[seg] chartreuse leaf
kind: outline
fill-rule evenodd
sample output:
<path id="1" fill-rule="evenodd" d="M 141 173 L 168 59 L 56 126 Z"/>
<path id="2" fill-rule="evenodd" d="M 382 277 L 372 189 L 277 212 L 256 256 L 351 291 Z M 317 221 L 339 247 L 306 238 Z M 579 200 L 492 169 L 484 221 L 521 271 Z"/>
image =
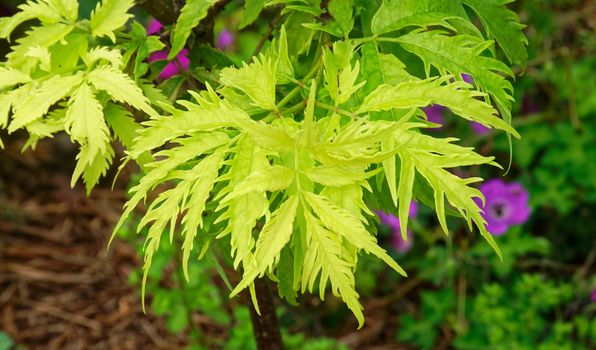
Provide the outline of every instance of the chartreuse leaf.
<path id="1" fill-rule="evenodd" d="M 184 238 L 182 249 L 183 253 L 182 264 L 183 272 L 187 281 L 189 280 L 188 269 L 188 262 L 198 228 L 202 226 L 203 211 L 205 210 L 206 203 L 211 191 L 218 176 L 218 172 L 223 162 L 224 152 L 219 150 L 202 160 L 192 171 L 192 176 L 195 178 L 194 183 L 190 189 L 190 193 L 187 200 L 181 210 L 186 210 L 186 214 L 182 220 L 182 234 Z"/>
<path id="2" fill-rule="evenodd" d="M 181 12 L 172 30 L 171 43 L 171 48 L 168 57 L 171 61 L 183 48 L 193 28 L 197 26 L 202 19 L 205 18 L 210 7 L 214 5 L 219 0 L 187 0 L 182 8 Z"/>
<path id="3" fill-rule="evenodd" d="M 171 140 L 184 135 L 191 134 L 198 131 L 208 131 L 232 126 L 236 120 L 248 119 L 248 114 L 241 109 L 235 108 L 226 103 L 218 103 L 214 104 L 202 100 L 198 105 L 190 103 L 187 101 L 181 102 L 187 109 L 186 111 L 171 109 L 173 114 L 170 116 L 156 116 L 142 124 L 147 127 L 139 131 L 139 135 L 129 153 L 134 160 L 142 154 L 162 145 Z"/>
<path id="4" fill-rule="evenodd" d="M 150 116 L 155 117 L 159 114 L 149 105 L 149 101 L 142 91 L 129 76 L 112 66 L 102 65 L 93 70 L 87 75 L 87 79 L 96 89 L 106 91 L 115 101 L 124 102 L 146 113 Z"/>
<path id="5" fill-rule="evenodd" d="M 354 47 L 348 42 L 335 42 L 332 51 L 328 49 L 323 54 L 325 85 L 336 105 L 340 105 L 348 101 L 352 94 L 364 85 L 366 82 L 355 83 L 358 77 L 360 69 L 360 65 L 358 60 L 353 68 L 350 62 L 353 55 Z"/>
<path id="6" fill-rule="evenodd" d="M 238 183 L 228 195 L 222 199 L 222 204 L 228 201 L 252 192 L 263 192 L 267 191 L 271 192 L 284 190 L 289 187 L 293 180 L 294 174 L 292 170 L 286 167 L 276 165 L 261 169 L 251 174 L 242 181 Z"/>
<path id="7" fill-rule="evenodd" d="M 308 204 L 313 210 L 326 227 L 340 235 L 356 247 L 376 256 L 396 271 L 404 276 L 407 276 L 406 272 L 376 243 L 376 239 L 367 231 L 360 220 L 348 211 L 335 205 L 323 196 L 308 192 L 304 192 L 303 195 Z"/>
<path id="8" fill-rule="evenodd" d="M 49 47 L 64 39 L 73 29 L 75 25 L 60 23 L 55 23 L 39 27 L 33 27 L 28 31 L 27 31 L 25 36 L 17 40 L 18 45 L 12 47 L 12 52 L 7 54 L 7 63 L 11 66 L 19 69 L 24 72 L 29 72 L 34 68 L 38 61 L 27 56 L 27 54 L 32 47 Z"/>
<path id="9" fill-rule="evenodd" d="M 507 57 L 510 62 L 524 66 L 527 64 L 527 54 L 525 46 L 529 43 L 522 30 L 525 26 L 520 24 L 518 16 L 512 11 L 507 8 L 506 4 L 513 2 L 513 0 L 462 0 L 462 2 L 470 7 L 478 16 L 486 30 L 489 38 L 495 39 Z"/>
<path id="10" fill-rule="evenodd" d="M 116 42 L 114 31 L 123 26 L 132 16 L 128 11 L 134 4 L 134 0 L 102 0 L 101 3 L 98 3 L 95 9 L 91 14 L 90 21 L 90 26 L 92 34 L 97 37 L 106 36 L 110 38 L 112 42 Z"/>
<path id="11" fill-rule="evenodd" d="M 97 62 L 102 60 L 106 62 L 111 64 L 114 68 L 120 68 L 122 65 L 122 56 L 120 52 L 116 50 L 112 50 L 106 47 L 97 47 L 92 49 L 87 52 L 84 58 L 85 64 L 90 67 L 91 67 Z"/>
<path id="12" fill-rule="evenodd" d="M 256 243 L 256 247 L 253 264 L 245 267 L 243 278 L 231 293 L 230 296 L 234 296 L 242 290 L 252 284 L 255 278 L 262 275 L 268 270 L 272 268 L 279 259 L 280 252 L 289 241 L 293 230 L 293 226 L 299 201 L 298 195 L 294 194 L 284 201 L 276 211 L 272 215 L 271 219 L 267 221 L 259 235 Z"/>
<path id="13" fill-rule="evenodd" d="M 502 254 L 500 249 L 486 228 L 486 220 L 481 216 L 482 211 L 473 199 L 478 198 L 484 199 L 481 192 L 474 188 L 468 186 L 468 185 L 482 180 L 479 178 L 470 178 L 462 179 L 444 169 L 441 163 L 441 157 L 429 153 L 416 150 L 408 150 L 408 154 L 416 164 L 417 171 L 426 179 L 433 189 L 435 193 L 435 207 L 439 221 L 445 233 L 448 233 L 444 209 L 444 196 L 454 206 L 467 221 L 471 229 L 471 221 L 474 221 L 483 236 L 493 248 L 502 260 Z M 488 158 L 486 162 L 492 161 L 492 158 Z"/>
<path id="14" fill-rule="evenodd" d="M 355 289 L 355 283 L 354 274 L 352 270 L 354 266 L 343 258 L 346 254 L 341 243 L 341 239 L 336 232 L 333 232 L 325 228 L 322 223 L 309 212 L 309 210 L 305 209 L 305 215 L 307 227 L 307 244 L 308 248 L 304 259 L 305 263 L 301 280 L 302 292 L 306 290 L 313 291 L 314 284 L 319 274 L 319 288 L 320 298 L 324 300 L 324 293 L 328 282 L 330 281 L 332 293 L 337 297 L 341 297 L 351 311 L 353 312 L 359 323 L 360 328 L 364 322 L 364 317 L 362 311 L 362 306 L 358 300 L 359 296 Z"/>
<path id="15" fill-rule="evenodd" d="M 69 94 L 76 86 L 82 82 L 83 78 L 83 74 L 77 74 L 64 77 L 57 75 L 53 76 L 49 79 L 43 82 L 39 88 L 35 90 L 22 101 L 15 105 L 15 112 L 8 129 L 9 133 L 13 132 L 29 123 L 34 121 L 46 114 L 49 108 Z"/>
<path id="16" fill-rule="evenodd" d="M 271 59 L 261 55 L 259 58 L 255 57 L 254 62 L 248 65 L 245 62 L 243 67 L 239 69 L 229 67 L 222 70 L 220 74 L 220 80 L 223 85 L 232 87 L 246 94 L 252 100 L 254 105 L 266 110 L 272 110 L 276 109 L 275 102 L 276 66 L 272 64 Z"/>
<path id="17" fill-rule="evenodd" d="M 79 11 L 79 5 L 77 0 L 47 0 L 47 2 L 51 8 L 55 10 L 61 16 L 71 22 L 75 22 L 77 20 Z"/>
<path id="18" fill-rule="evenodd" d="M 467 89 L 471 86 L 464 82 L 459 82 L 448 83 L 450 76 L 439 78 L 431 78 L 424 80 L 406 82 L 393 86 L 385 84 L 381 85 L 374 91 L 366 97 L 357 112 L 361 113 L 375 111 L 396 109 L 409 109 L 426 106 L 432 104 L 439 104 L 451 109 L 455 113 L 468 120 L 475 121 L 489 127 L 494 127 L 508 132 L 519 138 L 519 134 L 507 123 L 496 116 L 494 107 L 476 98 L 486 96 L 475 90 Z"/>
<path id="19" fill-rule="evenodd" d="M 481 193 L 477 189 L 467 186 L 482 179 L 476 178 L 462 179 L 446 170 L 451 167 L 486 164 L 497 165 L 493 161 L 494 157 L 484 157 L 474 152 L 472 148 L 459 146 L 451 143 L 454 139 L 439 139 L 410 130 L 419 127 L 418 123 L 404 123 L 401 128 L 394 130 L 393 137 L 401 164 L 398 197 L 400 201 L 399 210 L 400 222 L 407 222 L 410 201 L 412 197 L 414 170 L 422 175 L 430 185 L 434 192 L 435 208 L 439 222 L 445 233 L 448 233 L 445 214 L 445 198 L 468 222 L 471 230 L 471 221 L 475 223 L 483 236 L 495 250 L 500 257 L 501 255 L 499 248 L 485 228 L 486 222 L 481 215 L 481 210 L 473 198 L 483 198 Z"/>
<path id="20" fill-rule="evenodd" d="M 276 74 L 276 84 L 285 84 L 291 82 L 294 77 L 294 71 L 292 63 L 289 57 L 288 50 L 287 34 L 286 31 L 285 26 L 281 26 L 279 37 L 274 39 L 271 44 L 270 49 L 271 50 L 270 54 L 275 62 L 276 68 L 275 70 Z"/>
<path id="21" fill-rule="evenodd" d="M 407 231 L 410 207 L 412 199 L 415 176 L 415 165 L 411 158 L 404 152 L 398 153 L 400 160 L 400 164 L 399 183 L 396 196 L 398 203 L 398 217 L 400 221 L 400 230 L 403 240 L 407 242 L 408 238 Z"/>
<path id="22" fill-rule="evenodd" d="M 216 211 L 225 210 L 217 219 L 215 223 L 228 220 L 228 225 L 216 238 L 222 238 L 230 233 L 231 249 L 231 254 L 234 258 L 234 267 L 238 268 L 241 262 L 248 265 L 251 260 L 253 247 L 255 242 L 252 233 L 258 219 L 268 211 L 268 201 L 264 190 L 255 190 L 240 196 L 236 196 L 228 201 L 221 201 Z M 228 180 L 227 186 L 220 192 L 219 197 L 232 192 L 239 184 L 252 175 L 268 167 L 269 163 L 266 157 L 266 153 L 256 145 L 250 138 L 245 135 L 239 140 L 234 149 L 235 156 L 231 162 L 229 172 L 220 180 Z"/>
<path id="23" fill-rule="evenodd" d="M 0 90 L 9 87 L 19 84 L 27 83 L 31 81 L 31 78 L 26 74 L 18 70 L 7 67 L 0 67 Z"/>
<path id="24" fill-rule="evenodd" d="M 97 172 L 105 171 L 109 162 L 96 161 L 96 158 L 105 155 L 109 146 L 110 133 L 103 117 L 102 107 L 95 97 L 91 87 L 83 82 L 70 99 L 65 119 L 65 129 L 72 139 L 78 143 L 85 146 L 85 151 L 79 154 L 77 166 L 75 168 L 71 181 L 72 188 L 87 166 L 94 165 L 90 167 Z M 87 183 L 87 188 L 88 192 L 96 184 L 94 183 Z M 98 176 L 90 176 L 89 180 L 95 179 L 97 182 Z"/>
<path id="25" fill-rule="evenodd" d="M 203 154 L 210 152 L 214 149 L 225 144 L 229 141 L 229 137 L 225 134 L 220 132 L 214 132 L 210 133 L 196 133 L 191 137 L 175 139 L 175 143 L 179 145 L 171 149 L 160 151 L 155 154 L 156 158 L 164 158 L 145 165 L 148 171 L 137 185 L 130 189 L 131 197 L 124 207 L 124 213 L 114 229 L 112 237 L 113 237 L 132 211 L 148 194 L 154 187 L 165 181 L 169 180 L 172 172 L 189 161 Z"/>
<path id="26" fill-rule="evenodd" d="M 0 18 L 0 38 L 8 38 L 14 29 L 22 23 L 32 19 L 37 18 L 45 25 L 56 23 L 61 20 L 61 14 L 57 11 L 55 7 L 48 5 L 46 1 L 31 1 L 31 0 L 26 3 L 18 6 L 20 11 L 16 14 L 12 16 Z"/>

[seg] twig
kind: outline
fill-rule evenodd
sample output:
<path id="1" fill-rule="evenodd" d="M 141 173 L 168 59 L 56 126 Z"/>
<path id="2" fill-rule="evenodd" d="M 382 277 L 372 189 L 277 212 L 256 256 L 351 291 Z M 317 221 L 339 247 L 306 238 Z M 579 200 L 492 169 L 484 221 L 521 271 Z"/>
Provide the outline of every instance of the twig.
<path id="1" fill-rule="evenodd" d="M 261 37 L 254 51 L 253 52 L 252 57 L 254 57 L 259 54 L 264 45 L 271 35 L 273 31 L 277 25 L 280 21 L 282 16 L 281 10 L 280 10 L 276 17 L 271 21 L 266 31 Z"/>
<path id="2" fill-rule="evenodd" d="M 47 304 L 42 303 L 33 301 L 25 301 L 22 303 L 31 307 L 35 310 L 67 321 L 73 323 L 89 328 L 98 332 L 102 330 L 101 323 L 97 321 L 89 319 L 80 315 L 71 313 Z"/>

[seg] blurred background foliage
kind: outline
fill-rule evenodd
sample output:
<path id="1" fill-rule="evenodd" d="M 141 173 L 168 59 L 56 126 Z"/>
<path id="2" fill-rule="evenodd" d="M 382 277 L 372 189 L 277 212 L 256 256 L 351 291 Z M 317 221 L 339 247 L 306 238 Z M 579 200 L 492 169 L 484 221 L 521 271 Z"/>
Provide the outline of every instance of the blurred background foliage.
<path id="1" fill-rule="evenodd" d="M 514 84 L 516 98 L 513 123 L 523 137 L 514 143 L 510 170 L 505 174 L 497 168 L 467 169 L 463 176 L 480 176 L 486 179 L 501 178 L 507 183 L 519 182 L 527 190 L 532 214 L 526 224 L 513 226 L 496 238 L 504 253 L 504 262 L 500 262 L 485 242 L 456 221 L 450 222 L 453 234 L 447 238 L 442 234 L 431 209 L 421 206 L 410 224 L 413 244 L 409 250 L 392 253 L 411 275 L 406 280 L 388 272 L 379 261 L 362 256 L 357 273 L 357 288 L 362 296 L 368 326 L 355 333 L 355 323 L 345 307 L 331 296 L 323 304 L 315 297 L 301 296 L 298 307 L 279 304 L 279 313 L 286 345 L 290 349 L 361 349 L 374 346 L 378 349 L 492 349 L 588 350 L 596 348 L 596 278 L 594 264 L 596 255 L 596 2 L 587 0 L 520 0 L 511 5 L 527 26 L 529 61 L 528 68 L 515 70 L 519 75 Z M 188 334 L 189 349 L 255 349 L 248 309 L 240 300 L 228 300 L 225 257 L 211 257 L 200 261 L 193 259 L 189 267 L 193 278 L 187 283 L 180 272 L 178 249 L 163 239 L 161 249 L 155 254 L 147 288 L 149 313 L 165 317 L 169 332 Z M 223 33 L 229 36 L 223 48 L 235 64 L 248 59 L 271 21 L 268 11 L 252 25 L 240 31 L 242 6 L 226 6 L 214 29 L 214 38 L 218 41 Z M 444 112 L 438 135 L 464 135 L 463 141 L 487 155 L 496 153 L 499 163 L 508 165 L 510 154 L 506 136 L 502 134 L 477 132 L 468 124 Z M 193 315 L 199 315 L 228 330 L 223 336 L 204 329 Z M 394 230 L 379 224 L 379 239 L 391 250 Z M 119 235 L 141 253 L 142 241 L 128 228 Z M 197 65 L 198 59 L 190 50 L 191 74 L 204 77 L 210 73 Z M 0 1 L 2 15 L 9 15 L 19 1 Z M 9 335 L 0 332 L 0 349 L 10 349 L 13 345 Z M 88 15 L 97 1 L 81 1 L 80 13 Z M 133 271 L 128 279 L 131 284 L 140 286 L 139 271 Z M 137 21 L 149 23 L 148 15 L 138 12 Z"/>

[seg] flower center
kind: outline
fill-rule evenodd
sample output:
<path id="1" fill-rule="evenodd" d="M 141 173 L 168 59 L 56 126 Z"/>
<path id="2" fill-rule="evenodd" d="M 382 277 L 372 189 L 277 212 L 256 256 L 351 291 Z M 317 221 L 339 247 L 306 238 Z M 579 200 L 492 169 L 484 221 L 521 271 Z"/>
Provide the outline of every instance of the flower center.
<path id="1" fill-rule="evenodd" d="M 489 208 L 490 215 L 494 218 L 497 219 L 503 219 L 507 217 L 509 213 L 509 209 L 510 209 L 506 203 L 501 202 L 497 202 Z"/>

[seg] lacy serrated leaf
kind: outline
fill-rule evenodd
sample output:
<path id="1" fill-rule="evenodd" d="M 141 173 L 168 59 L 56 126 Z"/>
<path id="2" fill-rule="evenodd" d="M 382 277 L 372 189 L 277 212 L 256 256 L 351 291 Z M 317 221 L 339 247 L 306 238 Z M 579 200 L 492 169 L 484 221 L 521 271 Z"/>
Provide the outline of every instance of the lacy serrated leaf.
<path id="1" fill-rule="evenodd" d="M 202 216 L 205 209 L 206 202 L 218 176 L 218 171 L 223 164 L 224 150 L 219 150 L 206 157 L 191 170 L 195 180 L 191 188 L 186 202 L 181 211 L 185 211 L 182 221 L 182 234 L 184 237 L 182 248 L 183 253 L 182 262 L 182 267 L 184 275 L 187 281 L 189 280 L 188 267 L 188 260 L 192 249 L 194 245 L 194 240 L 198 228 L 202 226 Z"/>
<path id="2" fill-rule="evenodd" d="M 441 165 L 436 162 L 434 158 L 440 158 L 439 156 L 413 149 L 409 149 L 408 153 L 415 165 L 418 172 L 426 179 L 433 189 L 435 194 L 435 208 L 440 223 L 445 233 L 448 234 L 448 229 L 446 224 L 444 200 L 445 197 L 459 212 L 468 222 L 469 226 L 472 220 L 479 229 L 482 235 L 493 248 L 501 259 L 503 254 L 490 234 L 486 229 L 486 220 L 481 216 L 482 211 L 473 199 L 478 198 L 483 199 L 482 193 L 478 190 L 467 185 L 477 182 L 481 180 L 480 178 L 469 178 L 463 179 L 445 170 Z M 488 163 L 492 158 L 485 158 Z"/>
<path id="3" fill-rule="evenodd" d="M 2 129 L 6 127 L 8 123 L 9 116 L 12 105 L 12 95 L 8 93 L 4 94 L 0 94 L 0 129 Z"/>
<path id="4" fill-rule="evenodd" d="M 396 86 L 382 85 L 366 97 L 357 112 L 361 113 L 373 111 L 396 109 L 409 109 L 423 107 L 432 104 L 439 104 L 448 108 L 465 119 L 478 122 L 486 126 L 498 128 L 514 135 L 519 139 L 519 134 L 507 123 L 496 116 L 494 107 L 476 98 L 486 96 L 478 91 L 467 89 L 471 86 L 464 82 L 458 82 L 448 83 L 450 76 L 438 78 L 430 78 L 425 80 L 405 82 Z"/>
<path id="5" fill-rule="evenodd" d="M 128 13 L 129 9 L 134 5 L 134 0 L 102 0 L 102 2 L 97 4 L 95 10 L 91 13 L 90 22 L 90 26 L 92 34 L 97 37 L 106 36 L 110 38 L 112 42 L 116 42 L 114 31 L 118 29 L 124 25 L 132 15 Z"/>
<path id="6" fill-rule="evenodd" d="M 97 61 L 103 60 L 108 62 L 116 68 L 120 68 L 122 65 L 122 56 L 120 52 L 116 50 L 112 50 L 106 47 L 99 46 L 92 49 L 87 52 L 84 58 L 85 63 L 88 67 L 92 67 Z"/>
<path id="7" fill-rule="evenodd" d="M 370 172 L 366 173 L 363 168 L 356 168 L 323 166 L 321 167 L 310 168 L 302 171 L 311 181 L 318 183 L 324 186 L 340 187 L 356 183 L 359 183 L 376 174 L 376 172 Z"/>
<path id="8" fill-rule="evenodd" d="M 216 238 L 220 238 L 230 234 L 231 254 L 234 258 L 234 267 L 237 268 L 241 262 L 248 261 L 252 255 L 252 251 L 255 242 L 252 233 L 258 219 L 267 213 L 268 202 L 265 191 L 258 192 L 254 191 L 242 196 L 237 196 L 233 199 L 226 202 L 221 201 L 216 211 L 226 208 L 226 211 L 219 216 L 215 223 L 228 220 L 228 225 Z M 243 136 L 238 142 L 234 150 L 235 156 L 231 162 L 229 171 L 221 180 L 228 179 L 228 185 L 221 191 L 220 196 L 232 191 L 250 175 L 270 166 L 264 151 L 257 146 L 249 137 Z"/>
<path id="9" fill-rule="evenodd" d="M 17 40 L 18 45 L 12 47 L 12 51 L 7 56 L 7 63 L 12 67 L 17 68 L 24 72 L 30 72 L 36 64 L 35 60 L 32 60 L 27 57 L 27 53 L 31 47 L 49 47 L 62 40 L 73 30 L 74 26 L 73 24 L 56 23 L 40 27 L 34 27 L 27 31 L 25 36 Z"/>
<path id="10" fill-rule="evenodd" d="M 102 107 L 95 97 L 93 92 L 90 86 L 83 83 L 73 95 L 69 103 L 65 119 L 65 129 L 72 139 L 78 143 L 86 146 L 85 157 L 80 157 L 71 180 L 71 187 L 73 186 L 85 167 L 90 166 L 104 170 L 107 167 L 105 162 L 98 161 L 95 156 L 105 154 L 109 145 L 110 137 L 110 133 L 103 116 Z M 87 185 L 92 187 L 96 183 L 87 183 Z M 92 176 L 96 181 L 98 177 Z M 91 164 L 96 163 L 94 167 Z"/>
<path id="11" fill-rule="evenodd" d="M 114 155 L 114 151 L 110 145 L 107 145 L 106 151 L 102 153 L 98 153 L 93 160 L 85 166 L 83 173 L 83 179 L 85 183 L 86 187 L 86 192 L 88 196 L 95 185 L 98 181 L 100 177 L 105 176 L 106 172 L 110 165 Z M 81 162 L 80 158 L 78 162 Z"/>
<path id="12" fill-rule="evenodd" d="M 398 212 L 398 216 L 400 224 L 400 230 L 403 241 L 408 241 L 407 229 L 410 209 L 413 193 L 413 188 L 415 177 L 415 164 L 406 152 L 399 153 L 400 163 L 399 184 L 397 190 Z"/>
<path id="13" fill-rule="evenodd" d="M 271 192 L 284 190 L 290 186 L 294 178 L 294 172 L 287 167 L 274 165 L 259 170 L 253 173 L 241 182 L 237 184 L 233 190 L 224 198 L 222 200 L 222 204 L 232 199 L 254 192 L 261 193 L 267 191 Z"/>
<path id="14" fill-rule="evenodd" d="M 316 278 L 320 275 L 319 282 L 319 288 L 320 298 L 324 300 L 324 291 L 329 280 L 331 283 L 331 290 L 335 296 L 341 297 L 351 311 L 353 312 L 359 323 L 359 329 L 364 324 L 364 317 L 362 313 L 362 307 L 358 300 L 359 296 L 355 289 L 355 282 L 353 270 L 354 266 L 342 258 L 345 254 L 342 247 L 340 238 L 334 233 L 324 228 L 320 221 L 308 212 L 305 213 L 308 233 L 307 243 L 308 247 L 304 260 L 305 264 L 302 276 L 302 291 L 308 289 L 312 292 Z"/>
<path id="15" fill-rule="evenodd" d="M 37 59 L 39 62 L 39 67 L 42 71 L 49 72 L 52 70 L 51 64 L 51 57 L 50 53 L 48 49 L 44 47 L 37 46 L 35 47 L 30 47 L 25 56 Z"/>
<path id="16" fill-rule="evenodd" d="M 270 220 L 267 221 L 259 235 L 256 245 L 256 249 L 254 255 L 254 265 L 249 266 L 245 266 L 245 272 L 241 281 L 229 295 L 234 296 L 247 287 L 260 275 L 262 275 L 275 264 L 283 247 L 288 243 L 293 230 L 293 226 L 299 201 L 298 195 L 295 194 L 289 197 L 273 214 Z"/>
<path id="17" fill-rule="evenodd" d="M 47 0 L 47 2 L 51 8 L 55 10 L 58 13 L 64 18 L 71 22 L 75 22 L 77 20 L 79 12 L 79 5 L 77 0 Z"/>
<path id="18" fill-rule="evenodd" d="M 31 0 L 26 3 L 18 6 L 19 12 L 12 16 L 0 18 L 0 38 L 8 38 L 14 29 L 22 23 L 35 18 L 39 19 L 45 25 L 59 22 L 61 19 L 61 15 L 44 1 L 31 1 Z"/>
<path id="19" fill-rule="evenodd" d="M 152 117 L 157 117 L 158 113 L 148 104 L 149 100 L 143 95 L 142 91 L 129 76 L 112 66 L 103 65 L 98 67 L 89 73 L 88 72 L 87 78 L 90 83 L 94 85 L 97 89 L 106 91 L 113 99 L 119 102 L 124 102 L 146 113 Z"/>
<path id="20" fill-rule="evenodd" d="M 275 103 L 275 95 L 276 73 L 275 68 L 270 59 L 262 55 L 254 60 L 254 62 L 249 65 L 244 64 L 244 67 L 238 69 L 229 67 L 222 70 L 220 74 L 220 80 L 223 85 L 232 87 L 248 95 L 253 102 L 255 106 L 259 107 L 266 110 L 273 110 L 276 108 Z"/>
<path id="21" fill-rule="evenodd" d="M 355 83 L 359 74 L 360 66 L 358 61 L 353 68 L 350 62 L 352 57 L 354 48 L 349 42 L 336 42 L 333 47 L 333 52 L 329 50 L 325 50 L 323 57 L 325 72 L 324 70 L 325 85 L 330 95 L 337 105 L 343 104 L 350 98 L 352 94 L 365 84 L 365 82 Z"/>
<path id="22" fill-rule="evenodd" d="M 526 46 L 528 42 L 522 30 L 525 26 L 520 23 L 517 14 L 509 9 L 505 6 L 515 0 L 462 0 L 462 2 L 470 7 L 478 16 L 486 30 L 488 37 L 495 39 L 511 63 L 525 66 L 527 62 L 527 55 Z"/>
<path id="23" fill-rule="evenodd" d="M 365 228 L 360 220 L 348 211 L 333 204 L 326 198 L 316 194 L 308 192 L 303 192 L 302 194 L 309 205 L 326 227 L 339 234 L 356 247 L 374 255 L 379 258 L 396 271 L 404 276 L 407 276 L 406 272 L 386 253 L 386 251 L 377 244 L 375 239 Z"/>
<path id="24" fill-rule="evenodd" d="M 0 90 L 19 84 L 27 83 L 31 81 L 31 78 L 26 74 L 18 70 L 7 67 L 0 67 Z"/>
<path id="25" fill-rule="evenodd" d="M 112 234 L 112 239 L 129 215 L 134 209 L 147 195 L 154 187 L 163 182 L 168 180 L 170 173 L 180 166 L 193 159 L 211 151 L 216 148 L 228 142 L 229 138 L 226 134 L 219 132 L 205 134 L 196 134 L 191 137 L 177 140 L 179 146 L 156 153 L 155 156 L 161 159 L 145 165 L 148 171 L 137 185 L 130 189 L 131 197 L 124 207 L 124 211 Z"/>
<path id="26" fill-rule="evenodd" d="M 288 53 L 288 48 L 287 35 L 286 31 L 285 26 L 282 25 L 279 36 L 272 41 L 270 48 L 273 52 L 270 54 L 276 62 L 276 79 L 278 84 L 285 84 L 291 82 L 294 77 L 294 70 L 290 59 Z"/>
<path id="27" fill-rule="evenodd" d="M 83 74 L 77 74 L 64 77 L 57 75 L 53 76 L 42 83 L 40 87 L 15 106 L 15 111 L 12 122 L 10 124 L 8 130 L 11 133 L 27 124 L 40 118 L 48 111 L 49 107 L 68 95 L 76 86 L 82 82 L 83 78 Z"/>
<path id="28" fill-rule="evenodd" d="M 172 30 L 171 43 L 171 48 L 168 57 L 169 60 L 174 59 L 183 48 L 193 28 L 197 26 L 202 19 L 206 17 L 209 9 L 212 6 L 219 0 L 187 0 L 182 8 L 181 12 Z"/>
<path id="29" fill-rule="evenodd" d="M 208 131 L 227 127 L 235 125 L 234 121 L 246 119 L 247 121 L 250 117 L 243 111 L 237 108 L 232 107 L 224 103 L 216 105 L 206 103 L 198 105 L 186 101 L 182 102 L 188 111 L 172 110 L 172 116 L 157 116 L 142 124 L 147 127 L 139 132 L 139 136 L 135 141 L 134 147 L 130 150 L 130 154 L 133 159 L 145 152 L 160 146 L 168 141 L 186 134 L 190 134 L 199 131 Z"/>

